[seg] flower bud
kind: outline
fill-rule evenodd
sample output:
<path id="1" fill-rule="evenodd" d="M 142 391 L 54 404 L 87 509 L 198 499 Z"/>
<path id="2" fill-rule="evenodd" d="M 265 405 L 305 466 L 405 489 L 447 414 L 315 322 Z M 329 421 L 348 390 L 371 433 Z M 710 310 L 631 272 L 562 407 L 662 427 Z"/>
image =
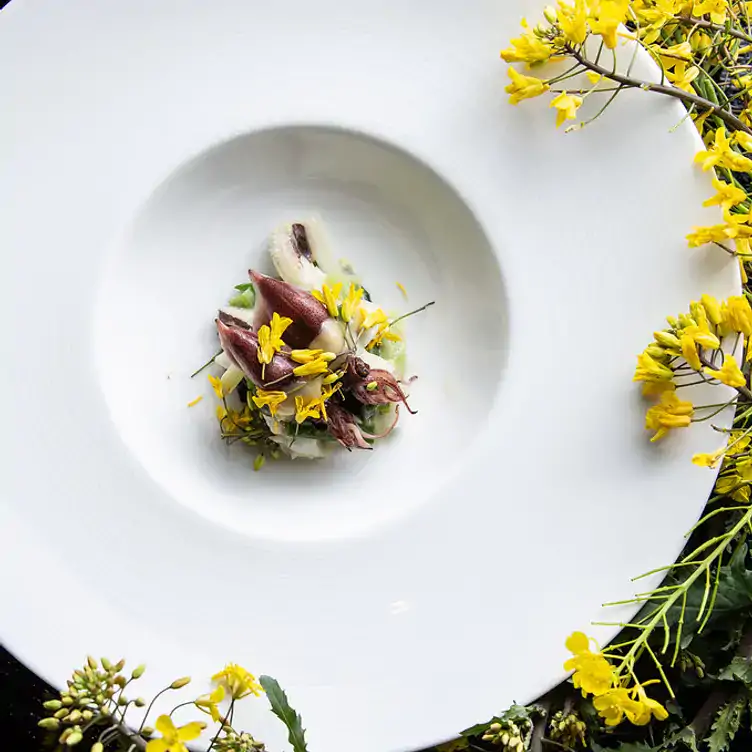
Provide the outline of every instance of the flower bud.
<path id="1" fill-rule="evenodd" d="M 131 677 L 133 680 L 138 679 L 144 674 L 146 667 L 143 663 L 133 670 Z"/>
<path id="2" fill-rule="evenodd" d="M 82 716 L 83 720 L 87 722 L 91 720 L 93 716 L 93 714 L 91 710 L 86 709 L 82 712 Z"/>
<path id="3" fill-rule="evenodd" d="M 82 715 L 80 711 L 76 709 L 76 710 L 71 711 L 66 720 L 68 722 L 73 724 L 77 723 L 81 719 Z"/>
<path id="4" fill-rule="evenodd" d="M 125 661 L 126 660 L 122 659 L 116 664 L 115 663 L 114 670 L 117 672 L 121 671 L 124 667 L 125 665 Z"/>
<path id="5" fill-rule="evenodd" d="M 42 704 L 45 709 L 53 711 L 61 709 L 62 705 L 61 701 L 57 700 L 51 700 Z"/>
<path id="6" fill-rule="evenodd" d="M 74 704 L 74 700 L 71 696 L 66 694 L 66 695 L 62 696 L 61 700 L 63 705 L 66 706 L 70 706 Z"/>
<path id="7" fill-rule="evenodd" d="M 118 698 L 117 702 L 118 706 L 122 707 L 127 705 L 129 701 L 127 699 L 124 695 L 122 695 Z"/>
<path id="8" fill-rule="evenodd" d="M 191 679 L 190 677 L 182 677 L 177 679 L 170 684 L 170 689 L 176 690 L 181 688 L 185 686 L 190 683 Z"/>
<path id="9" fill-rule="evenodd" d="M 74 731 L 66 740 L 66 745 L 70 747 L 74 746 L 80 743 L 83 739 L 83 734 L 79 731 Z"/>
<path id="10" fill-rule="evenodd" d="M 91 752 L 104 752 L 104 747 L 102 743 L 98 742 L 96 742 L 91 748 Z"/>
<path id="11" fill-rule="evenodd" d="M 558 18 L 557 12 L 555 8 L 549 5 L 544 8 L 543 14 L 545 18 L 550 24 L 554 24 L 557 22 Z"/>
<path id="12" fill-rule="evenodd" d="M 146 704 L 146 700 L 145 702 L 144 698 L 138 697 L 134 702 L 135 706 L 141 708 L 139 707 L 144 707 Z"/>
<path id="13" fill-rule="evenodd" d="M 68 714 L 69 712 L 69 708 L 65 707 L 61 709 L 54 713 L 54 718 L 59 719 L 65 718 Z"/>
<path id="14" fill-rule="evenodd" d="M 111 662 L 106 657 L 102 657 L 100 660 L 103 668 L 107 671 L 110 672 L 113 668 L 113 666 Z"/>
<path id="15" fill-rule="evenodd" d="M 92 656 L 88 656 L 87 658 L 87 662 L 88 666 L 91 670 L 95 670 L 98 668 L 98 664 L 96 660 Z"/>
<path id="16" fill-rule="evenodd" d="M 59 728 L 60 724 L 58 720 L 54 718 L 46 718 L 39 721 L 37 725 L 41 728 L 50 731 L 55 731 Z"/>
<path id="17" fill-rule="evenodd" d="M 141 731 L 141 735 L 145 737 L 149 737 L 153 735 L 154 733 L 154 728 L 149 726 L 145 726 Z"/>
<path id="18" fill-rule="evenodd" d="M 498 722 L 490 724 L 489 729 L 488 729 L 490 732 L 497 733 L 501 730 L 502 726 Z"/>

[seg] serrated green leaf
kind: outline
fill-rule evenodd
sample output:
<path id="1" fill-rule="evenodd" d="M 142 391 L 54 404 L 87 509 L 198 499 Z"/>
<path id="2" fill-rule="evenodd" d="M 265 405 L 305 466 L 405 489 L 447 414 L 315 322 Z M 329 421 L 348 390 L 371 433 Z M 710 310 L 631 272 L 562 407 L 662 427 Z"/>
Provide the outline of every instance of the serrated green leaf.
<path id="1" fill-rule="evenodd" d="M 302 717 L 290 706 L 286 695 L 276 680 L 271 677 L 263 675 L 259 677 L 259 682 L 264 690 L 270 703 L 272 712 L 284 723 L 288 730 L 288 741 L 292 745 L 294 752 L 307 752 L 305 737 L 305 731 L 302 726 Z"/>
<path id="2" fill-rule="evenodd" d="M 752 683 L 752 660 L 738 656 L 734 657 L 729 665 L 719 673 L 718 678 L 722 680 L 730 680 L 728 681 L 738 680 L 748 684 Z"/>
<path id="3" fill-rule="evenodd" d="M 712 726 L 712 733 L 708 740 L 708 744 L 709 752 L 727 752 L 732 741 L 739 728 L 742 714 L 746 706 L 746 700 L 742 698 L 737 699 L 725 705 L 719 712 Z"/>
<path id="4" fill-rule="evenodd" d="M 484 733 L 489 726 L 493 723 L 501 723 L 504 719 L 498 716 L 496 716 L 484 723 L 480 723 L 470 727 L 460 732 L 461 737 L 469 738 L 478 736 Z"/>
<path id="5" fill-rule="evenodd" d="M 664 744 L 665 750 L 672 750 L 687 749 L 691 752 L 699 752 L 697 745 L 697 741 L 695 731 L 688 726 L 683 728 L 675 734 L 670 737 Z"/>

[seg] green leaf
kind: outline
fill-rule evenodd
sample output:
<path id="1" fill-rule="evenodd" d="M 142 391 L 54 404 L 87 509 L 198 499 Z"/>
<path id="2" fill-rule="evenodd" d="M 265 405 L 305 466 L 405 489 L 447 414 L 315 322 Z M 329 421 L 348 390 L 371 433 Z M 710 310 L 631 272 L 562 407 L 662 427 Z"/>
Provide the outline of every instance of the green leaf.
<path id="1" fill-rule="evenodd" d="M 664 744 L 666 750 L 670 750 L 687 749 L 691 752 L 698 752 L 696 736 L 694 730 L 688 726 L 683 728 L 675 734 L 670 737 Z"/>
<path id="2" fill-rule="evenodd" d="M 504 719 L 500 717 L 496 716 L 484 723 L 477 724 L 460 732 L 461 737 L 470 738 L 479 736 L 483 734 L 492 723 L 501 723 Z"/>
<path id="3" fill-rule="evenodd" d="M 237 285 L 233 288 L 236 290 L 243 292 L 247 291 L 253 288 L 253 284 L 249 282 L 250 283 L 245 283 Z"/>
<path id="4" fill-rule="evenodd" d="M 284 724 L 288 730 L 288 741 L 292 745 L 294 752 L 307 752 L 307 747 L 305 739 L 305 731 L 302 726 L 302 717 L 290 706 L 286 695 L 276 680 L 271 677 L 263 675 L 259 677 L 259 682 L 264 690 L 271 706 L 272 711 Z"/>
<path id="5" fill-rule="evenodd" d="M 746 706 L 746 701 L 742 698 L 737 698 L 723 707 L 719 712 L 712 727 L 713 732 L 708 739 L 708 744 L 709 752 L 726 752 L 735 735 L 739 728 L 742 714 Z"/>
<path id="6" fill-rule="evenodd" d="M 735 656 L 727 667 L 720 672 L 718 678 L 722 680 L 730 680 L 728 681 L 738 680 L 748 684 L 752 684 L 752 660 L 744 658 L 740 656 Z"/>
<path id="7" fill-rule="evenodd" d="M 252 288 L 251 288 L 233 297 L 229 301 L 229 305 L 232 306 L 242 308 L 252 308 L 255 303 L 255 293 Z"/>

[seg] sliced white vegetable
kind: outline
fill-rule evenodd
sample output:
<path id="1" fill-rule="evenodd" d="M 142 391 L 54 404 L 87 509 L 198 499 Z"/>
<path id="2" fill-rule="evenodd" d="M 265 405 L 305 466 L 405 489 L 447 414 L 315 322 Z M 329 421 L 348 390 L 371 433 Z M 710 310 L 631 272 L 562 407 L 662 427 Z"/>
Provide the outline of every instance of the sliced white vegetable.
<path id="1" fill-rule="evenodd" d="M 333 319 L 328 319 L 322 326 L 318 335 L 309 345 L 310 349 L 320 349 L 337 354 L 342 353 L 345 349 L 344 324 L 340 321 Z"/>
<path id="2" fill-rule="evenodd" d="M 223 392 L 225 395 L 229 395 L 234 391 L 244 378 L 244 375 L 241 369 L 234 365 L 231 365 L 223 374 L 221 378 L 221 383 Z"/>
<path id="3" fill-rule="evenodd" d="M 219 355 L 215 357 L 214 362 L 217 365 L 226 370 L 232 366 L 232 362 L 227 354 L 223 350 Z"/>
<path id="4" fill-rule="evenodd" d="M 315 459 L 319 459 L 326 456 L 322 442 L 315 439 L 286 436 L 274 436 L 271 440 L 279 444 L 281 448 L 293 458 Z"/>
<path id="5" fill-rule="evenodd" d="M 395 368 L 394 363 L 373 353 L 362 348 L 359 348 L 356 355 L 364 361 L 369 366 L 373 369 L 382 369 L 387 371 L 394 376 L 395 372 Z"/>
<path id="6" fill-rule="evenodd" d="M 307 290 L 320 289 L 326 280 L 326 273 L 316 266 L 306 258 L 298 254 L 291 236 L 292 228 L 290 224 L 286 224 L 276 230 L 271 234 L 269 242 L 269 254 L 278 273 L 284 281 Z"/>

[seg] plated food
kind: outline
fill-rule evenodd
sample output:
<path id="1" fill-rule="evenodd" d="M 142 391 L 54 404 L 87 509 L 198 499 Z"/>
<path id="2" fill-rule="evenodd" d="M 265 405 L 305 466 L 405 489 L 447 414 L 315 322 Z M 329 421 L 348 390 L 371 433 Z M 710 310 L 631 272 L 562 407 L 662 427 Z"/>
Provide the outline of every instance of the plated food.
<path id="1" fill-rule="evenodd" d="M 249 270 L 249 281 L 237 285 L 228 305 L 220 309 L 215 322 L 221 349 L 209 362 L 222 370 L 209 378 L 219 401 L 216 411 L 222 438 L 229 442 L 242 442 L 257 449 L 256 469 L 269 457 L 321 459 L 334 447 L 370 450 L 377 441 L 388 436 L 398 424 L 401 406 L 414 414 L 408 402 L 407 386 L 415 377 L 405 380 L 406 352 L 402 323 L 409 314 L 387 312 L 374 302 L 348 262 L 333 260 L 319 219 L 283 225 L 270 235 L 268 250 L 277 276 Z"/>

